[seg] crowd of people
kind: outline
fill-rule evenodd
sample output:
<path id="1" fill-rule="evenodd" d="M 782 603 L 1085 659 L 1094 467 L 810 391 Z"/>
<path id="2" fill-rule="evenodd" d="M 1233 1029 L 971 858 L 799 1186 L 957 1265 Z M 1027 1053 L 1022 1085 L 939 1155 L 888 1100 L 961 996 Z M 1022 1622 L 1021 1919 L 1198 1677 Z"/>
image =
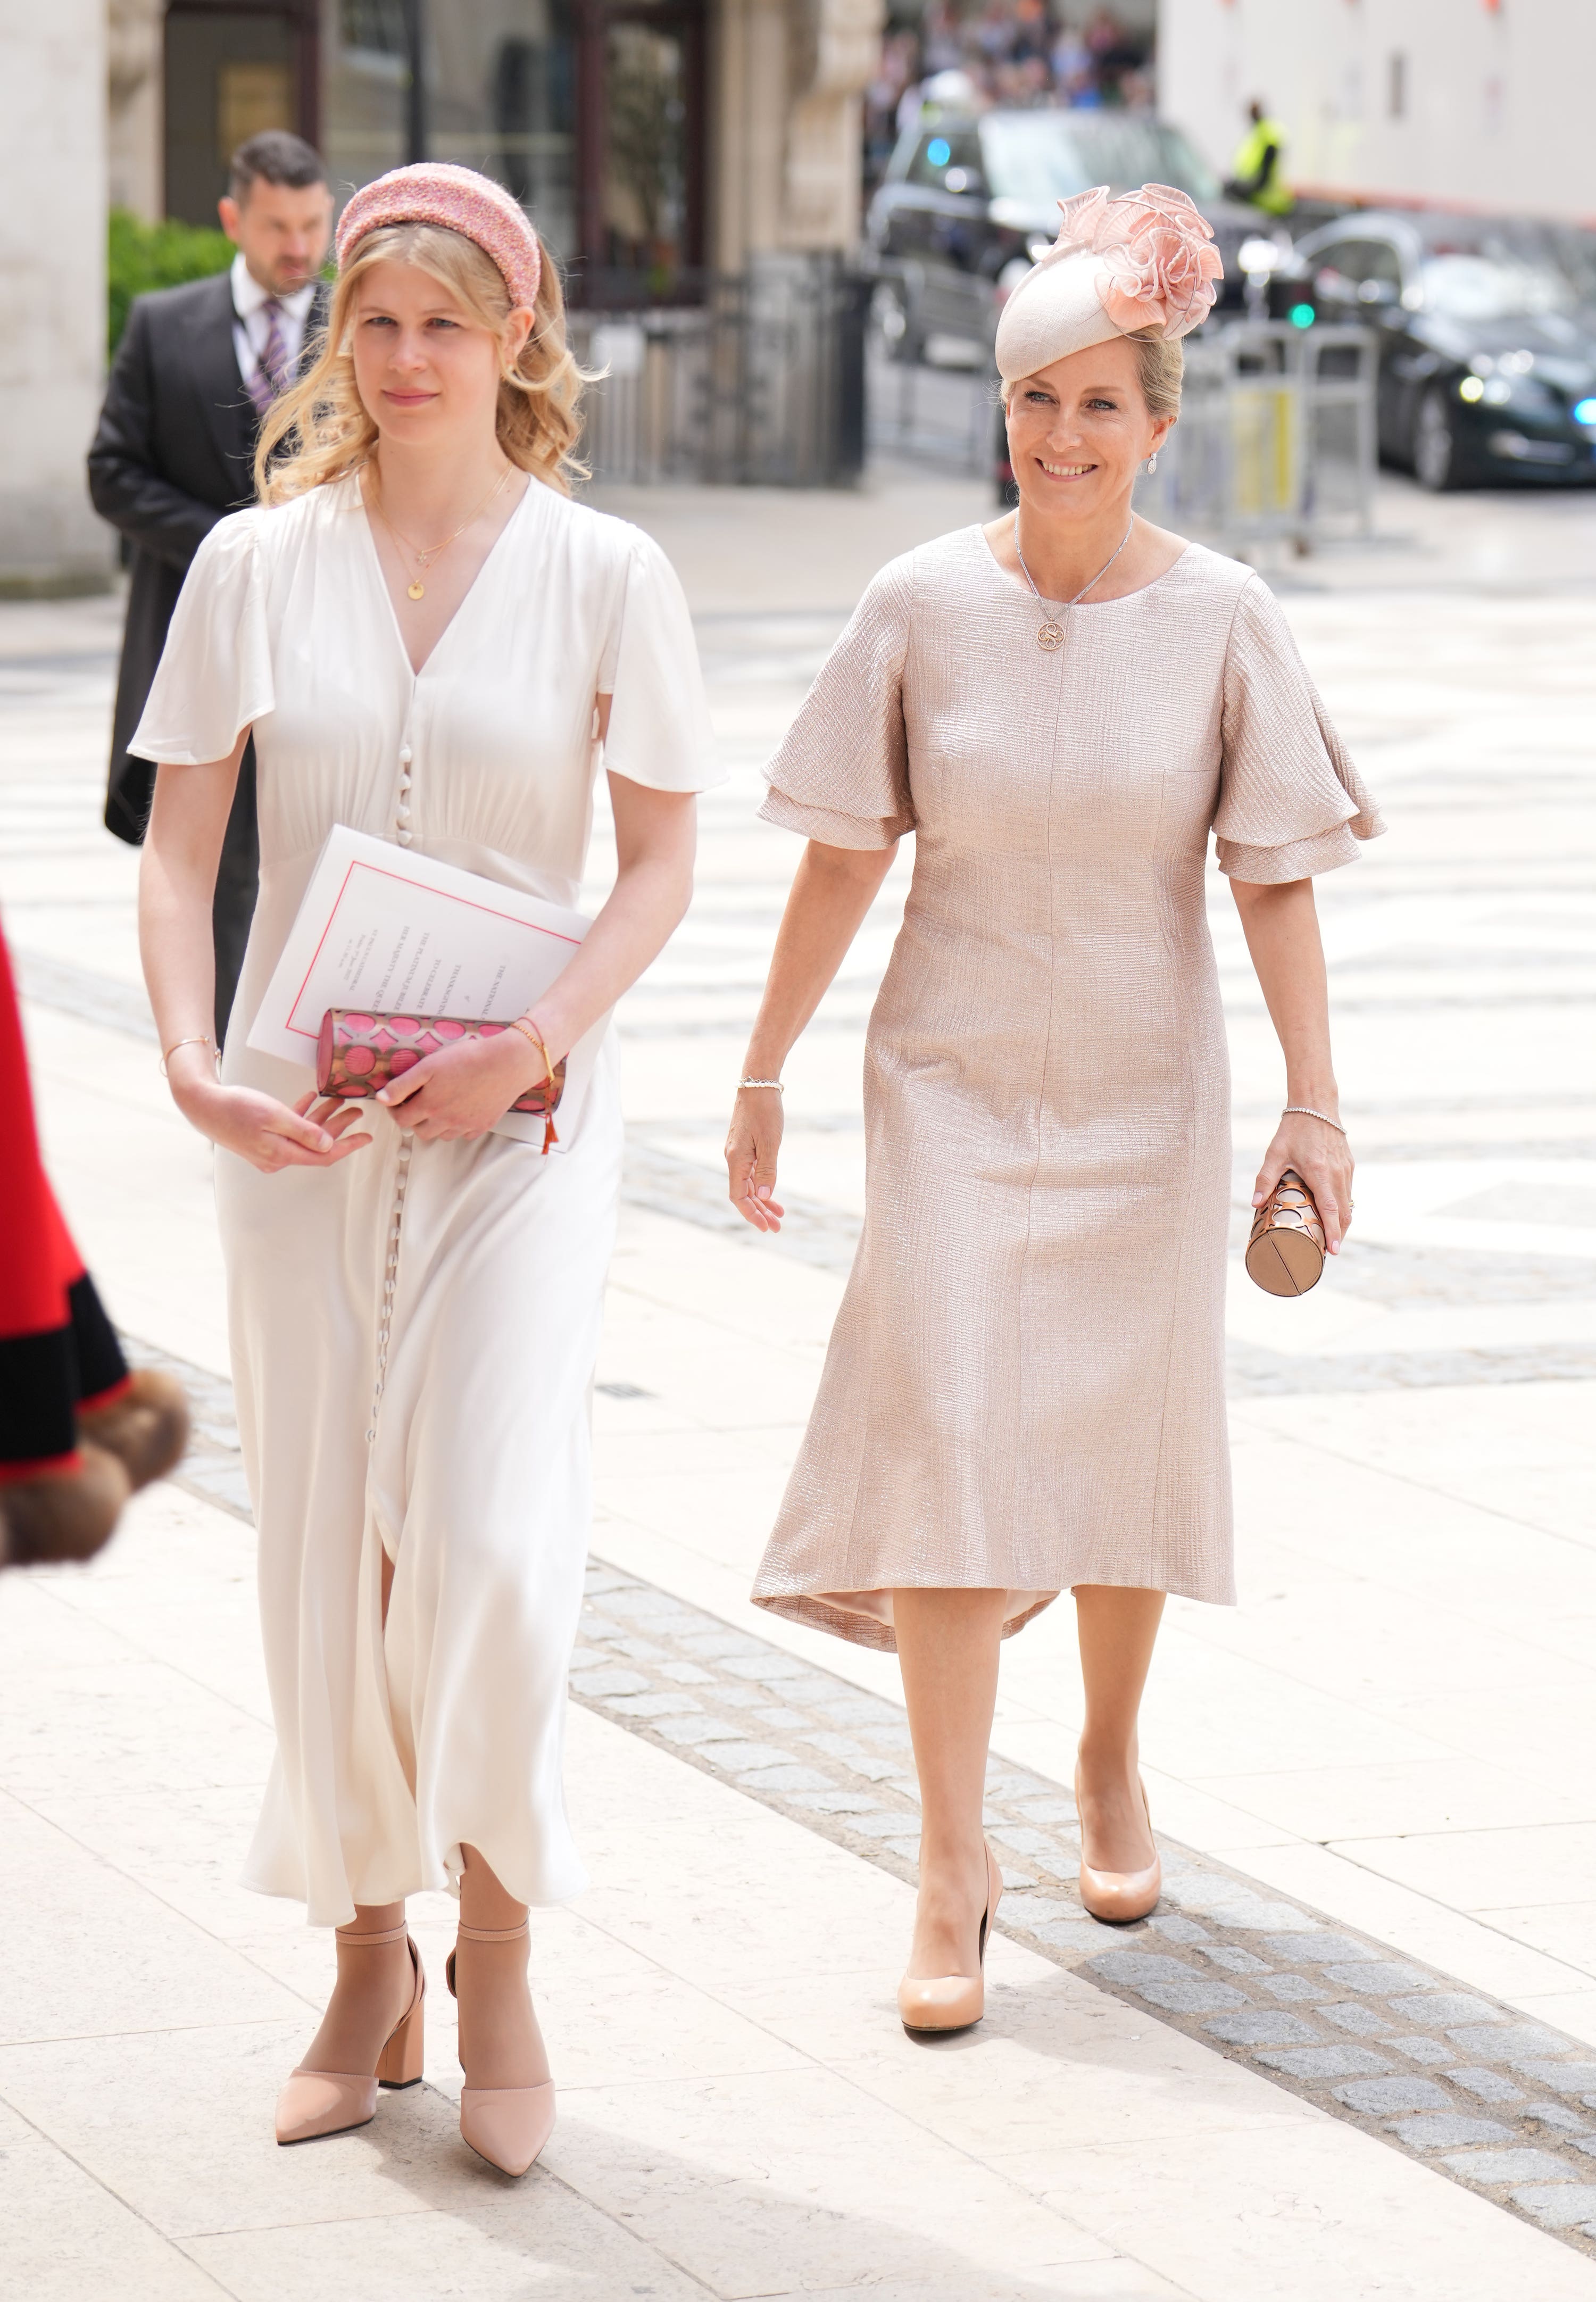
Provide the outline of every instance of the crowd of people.
<path id="1" fill-rule="evenodd" d="M 866 167 L 869 184 L 878 181 L 899 135 L 916 120 L 928 84 L 950 72 L 963 76 L 976 102 L 1145 109 L 1154 103 L 1154 87 L 1149 43 L 1126 28 L 1107 6 L 1098 6 L 1084 23 L 1059 21 L 1047 0 L 985 0 L 985 4 L 963 13 L 953 0 L 928 0 L 919 26 L 888 23 L 878 71 L 866 96 Z"/>

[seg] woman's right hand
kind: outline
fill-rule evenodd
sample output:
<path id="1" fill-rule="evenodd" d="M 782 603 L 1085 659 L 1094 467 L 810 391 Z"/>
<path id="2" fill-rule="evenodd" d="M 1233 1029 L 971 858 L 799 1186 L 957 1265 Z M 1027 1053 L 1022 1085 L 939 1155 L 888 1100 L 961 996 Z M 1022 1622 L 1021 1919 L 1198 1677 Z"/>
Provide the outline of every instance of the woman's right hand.
<path id="1" fill-rule="evenodd" d="M 783 1131 L 782 1094 L 773 1088 L 739 1088 L 726 1148 L 730 1200 L 746 1222 L 765 1232 L 778 1233 L 785 1210 L 774 1197 L 778 1155 Z"/>
<path id="2" fill-rule="evenodd" d="M 291 1106 L 269 1095 L 249 1088 L 225 1085 L 213 1077 L 199 1075 L 197 1063 L 178 1076 L 174 1057 L 172 1084 L 175 1101 L 189 1122 L 218 1146 L 236 1154 L 264 1174 L 292 1166 L 328 1168 L 373 1139 L 369 1133 L 352 1134 L 349 1131 L 361 1113 L 356 1103 L 307 1095 Z"/>

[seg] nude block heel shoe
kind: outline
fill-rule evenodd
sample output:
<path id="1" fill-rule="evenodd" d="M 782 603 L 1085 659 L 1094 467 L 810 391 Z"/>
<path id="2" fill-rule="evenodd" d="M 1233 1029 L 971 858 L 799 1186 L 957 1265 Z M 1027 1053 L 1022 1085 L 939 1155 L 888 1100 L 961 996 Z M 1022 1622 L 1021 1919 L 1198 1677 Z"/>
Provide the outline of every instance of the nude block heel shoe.
<path id="1" fill-rule="evenodd" d="M 275 2124 L 277 2143 L 286 2146 L 348 2131 L 369 2122 L 374 2115 L 379 2086 L 397 2089 L 418 2083 L 423 2076 L 424 1975 L 416 1945 L 404 1926 L 377 1933 L 358 1935 L 339 1931 L 339 1941 L 347 1946 L 374 1947 L 407 1941 L 414 1972 L 410 2004 L 382 2049 L 374 2073 L 366 2076 L 298 2068 L 290 2077 L 278 2098 Z"/>
<path id="2" fill-rule="evenodd" d="M 1086 1862 L 1083 1853 L 1079 1876 L 1079 1899 L 1088 1914 L 1108 1924 L 1130 1924 L 1148 1915 L 1157 1904 L 1162 1892 L 1162 1864 L 1155 1847 L 1152 1864 L 1136 1872 L 1121 1873 L 1097 1869 Z M 1138 1775 L 1138 1785 L 1151 1834 L 1150 1811 L 1145 1788 Z M 1079 1806 L 1078 1770 L 1075 1785 L 1078 1813 Z"/>
<path id="3" fill-rule="evenodd" d="M 984 1971 L 975 1977 L 953 1976 L 921 1979 L 905 1976 L 899 1985 L 898 2004 L 903 2028 L 911 2035 L 945 2035 L 968 2029 L 980 2021 L 984 2014 Z M 984 1844 L 988 1888 L 987 1903 L 980 1922 L 977 1960 L 984 1970 L 984 1954 L 1003 1889 L 1000 1871 L 990 1848 Z"/>
<path id="4" fill-rule="evenodd" d="M 550 2079 L 531 2088 L 494 2089 L 464 2087 L 460 2101 L 460 2132 L 469 2147 L 496 2169 L 516 2177 L 527 2172 L 547 2143 L 556 2122 L 556 2090 Z M 461 1923 L 458 1928 L 458 1938 L 483 1943 L 504 1943 L 528 1939 L 528 1923 L 525 1920 L 517 1928 L 500 1930 L 478 1929 Z M 456 1954 L 451 1952 L 446 1965 L 446 1979 L 451 1995 L 456 1995 Z"/>

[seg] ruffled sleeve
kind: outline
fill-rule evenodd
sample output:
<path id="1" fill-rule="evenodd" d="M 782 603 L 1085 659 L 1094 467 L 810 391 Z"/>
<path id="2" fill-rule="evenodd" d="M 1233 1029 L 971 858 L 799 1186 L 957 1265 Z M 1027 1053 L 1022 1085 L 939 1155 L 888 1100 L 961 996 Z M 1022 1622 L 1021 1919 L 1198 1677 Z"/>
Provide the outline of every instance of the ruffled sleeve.
<path id="1" fill-rule="evenodd" d="M 227 759 L 240 734 L 273 710 L 275 699 L 256 513 L 246 512 L 220 520 L 201 542 L 181 589 L 144 712 L 128 748 L 138 756 L 158 762 L 193 766 Z"/>
<path id="2" fill-rule="evenodd" d="M 760 811 L 762 818 L 827 844 L 854 849 L 886 848 L 914 826 L 902 692 L 911 602 L 911 576 L 906 563 L 897 561 L 876 576 L 824 666 L 778 752 L 765 770 L 769 793 Z"/>
<path id="3" fill-rule="evenodd" d="M 1222 729 L 1222 763 L 1221 794 L 1214 824 L 1220 870 L 1236 879 L 1262 884 L 1285 883 L 1335 868 L 1356 858 L 1358 843 L 1380 835 L 1385 828 L 1304 667 L 1283 614 L 1266 585 L 1254 576 L 1239 594 L 1225 665 Z"/>
<path id="4" fill-rule="evenodd" d="M 727 770 L 718 762 L 695 638 L 686 601 L 675 570 L 657 543 L 641 530 L 632 529 L 623 596 L 601 661 L 597 691 L 613 697 L 603 752 L 608 771 L 651 789 L 685 793 L 701 791 L 724 780 Z"/>

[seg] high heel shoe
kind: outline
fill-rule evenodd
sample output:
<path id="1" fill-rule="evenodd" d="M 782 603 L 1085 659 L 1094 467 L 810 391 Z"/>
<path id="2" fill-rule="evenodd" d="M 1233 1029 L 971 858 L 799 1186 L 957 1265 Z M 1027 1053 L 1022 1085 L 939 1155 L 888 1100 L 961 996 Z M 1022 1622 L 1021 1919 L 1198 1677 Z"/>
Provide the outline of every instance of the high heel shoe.
<path id="1" fill-rule="evenodd" d="M 1083 1850 L 1079 1876 L 1079 1900 L 1089 1915 L 1105 1923 L 1127 1925 L 1147 1916 L 1156 1905 L 1162 1892 L 1162 1867 L 1155 1844 L 1152 1864 L 1134 1872 L 1115 1872 L 1093 1867 L 1085 1861 L 1083 1832 Z M 1144 1785 L 1138 1775 L 1138 1785 L 1151 1835 L 1150 1811 Z M 1078 1814 L 1079 1808 L 1079 1772 L 1077 1769 L 1075 1788 Z"/>
<path id="2" fill-rule="evenodd" d="M 556 2118 L 555 2088 L 550 2079 L 532 2087 L 514 2088 L 463 2088 L 460 2101 L 460 2130 L 463 2139 L 476 2154 L 497 2169 L 516 2177 L 526 2172 L 552 2134 Z M 458 1939 L 491 1944 L 528 1939 L 528 1922 L 523 1921 L 518 1927 L 500 1930 L 475 1928 L 461 1923 L 458 1928 Z M 451 1995 L 456 1996 L 456 1954 L 450 1952 L 446 1967 L 446 1980 Z"/>
<path id="3" fill-rule="evenodd" d="M 276 2139 L 284 2146 L 348 2131 L 369 2122 L 374 2114 L 379 2087 L 398 2090 L 419 2083 L 423 2076 L 424 1975 L 416 1948 L 404 1926 L 365 1935 L 339 1931 L 339 1941 L 346 1946 L 377 1947 L 406 1941 L 413 1970 L 412 1993 L 408 2007 L 382 2048 L 374 2074 L 366 2076 L 299 2068 L 291 2073 L 280 2095 L 276 2111 Z"/>
<path id="4" fill-rule="evenodd" d="M 948 2034 L 967 2029 L 979 2022 L 984 2013 L 984 1970 L 973 1978 L 959 1975 L 921 1979 L 905 1976 L 898 1987 L 898 2006 L 903 2027 L 911 2036 Z M 984 1970 L 985 1949 L 1003 1891 L 1001 1873 L 989 1846 L 983 1841 L 988 1886 L 987 1904 L 981 1919 L 978 1941 L 978 1968 Z"/>

